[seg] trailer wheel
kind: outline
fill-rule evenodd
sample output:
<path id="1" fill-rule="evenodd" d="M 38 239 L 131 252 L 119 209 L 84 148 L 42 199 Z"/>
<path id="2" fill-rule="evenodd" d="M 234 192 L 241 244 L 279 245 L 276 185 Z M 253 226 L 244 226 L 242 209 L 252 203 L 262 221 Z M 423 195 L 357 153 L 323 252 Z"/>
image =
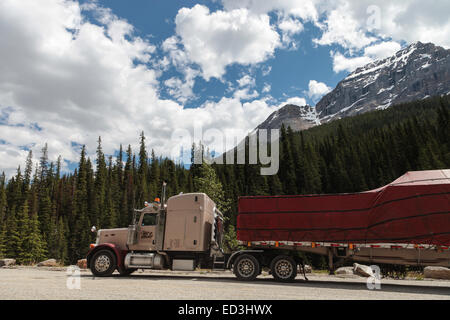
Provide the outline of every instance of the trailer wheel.
<path id="1" fill-rule="evenodd" d="M 286 256 L 281 255 L 274 258 L 271 264 L 271 273 L 277 281 L 286 282 L 290 282 L 294 280 L 297 275 L 297 264 L 293 258 Z"/>
<path id="2" fill-rule="evenodd" d="M 116 259 L 115 254 L 108 250 L 101 250 L 96 252 L 93 257 L 90 264 L 90 269 L 94 276 L 103 277 L 109 276 L 113 273 L 116 268 Z"/>
<path id="3" fill-rule="evenodd" d="M 260 273 L 260 265 L 258 260 L 254 256 L 247 254 L 243 254 L 236 258 L 234 263 L 233 270 L 238 280 L 245 281 L 251 281 L 255 280 Z"/>

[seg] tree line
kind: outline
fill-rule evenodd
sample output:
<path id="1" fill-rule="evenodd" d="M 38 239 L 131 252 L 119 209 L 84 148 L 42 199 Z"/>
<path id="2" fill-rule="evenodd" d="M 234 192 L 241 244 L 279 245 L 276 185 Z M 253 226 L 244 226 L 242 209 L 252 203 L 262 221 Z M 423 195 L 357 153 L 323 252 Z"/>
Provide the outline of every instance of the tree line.
<path id="1" fill-rule="evenodd" d="M 20 165 L 14 177 L 7 179 L 4 173 L 0 176 L 0 257 L 15 257 L 19 263 L 30 264 L 48 258 L 54 258 L 65 264 L 74 263 L 85 256 L 91 243 L 95 241 L 95 235 L 89 231 L 92 225 L 102 228 L 126 227 L 132 219 L 133 209 L 142 207 L 145 202 L 160 196 L 162 182 L 167 181 L 167 196 L 185 192 L 205 192 L 216 202 L 226 218 L 226 246 L 229 251 L 237 247 L 235 231 L 238 198 L 242 195 L 269 195 L 335 193 L 365 191 L 385 185 L 408 171 L 450 168 L 449 97 L 436 97 L 336 121 L 301 132 L 294 132 L 289 128 L 282 127 L 280 138 L 280 168 L 278 174 L 273 176 L 260 176 L 260 165 L 240 165 L 194 164 L 188 168 L 167 158 L 157 157 L 154 151 L 147 152 L 144 132 L 140 137 L 140 147 L 136 155 L 130 145 L 125 151 L 120 145 L 117 157 L 105 156 L 99 137 L 95 160 L 87 158 L 85 146 L 81 148 L 78 166 L 73 172 L 63 174 L 61 157 L 55 163 L 49 161 L 47 146 L 42 149 L 37 167 L 33 168 L 33 155 L 30 150 L 23 171 Z M 201 144 L 192 146 L 192 154 L 205 151 Z"/>

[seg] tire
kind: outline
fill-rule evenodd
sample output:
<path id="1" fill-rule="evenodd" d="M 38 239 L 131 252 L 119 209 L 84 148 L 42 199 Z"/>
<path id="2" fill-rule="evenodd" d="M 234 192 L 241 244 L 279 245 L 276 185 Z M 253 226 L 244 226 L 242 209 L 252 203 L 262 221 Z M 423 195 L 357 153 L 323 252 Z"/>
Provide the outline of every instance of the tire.
<path id="1" fill-rule="evenodd" d="M 278 281 L 283 282 L 292 282 L 296 278 L 297 274 L 297 264 L 293 258 L 288 256 L 281 255 L 274 258 L 272 262 L 270 267 L 272 276 Z"/>
<path id="2" fill-rule="evenodd" d="M 115 254 L 108 250 L 100 250 L 96 252 L 92 258 L 90 265 L 90 269 L 94 276 L 100 277 L 104 277 L 111 276 L 117 267 Z"/>
<path id="3" fill-rule="evenodd" d="M 120 276 L 122 276 L 123 277 L 131 275 L 132 273 L 138 270 L 139 269 L 126 269 L 124 270 L 120 268 L 118 269 Z"/>
<path id="4" fill-rule="evenodd" d="M 260 273 L 261 268 L 258 260 L 254 256 L 247 254 L 243 254 L 237 257 L 233 265 L 233 269 L 234 273 L 238 280 L 243 281 L 251 281 L 255 280 Z"/>

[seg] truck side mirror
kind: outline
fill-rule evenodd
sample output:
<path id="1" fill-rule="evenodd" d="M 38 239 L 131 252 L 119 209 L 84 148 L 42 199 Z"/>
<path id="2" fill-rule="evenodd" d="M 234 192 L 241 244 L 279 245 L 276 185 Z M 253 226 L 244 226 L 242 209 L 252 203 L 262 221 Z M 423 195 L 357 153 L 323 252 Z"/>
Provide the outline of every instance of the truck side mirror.
<path id="1" fill-rule="evenodd" d="M 91 231 L 92 233 L 96 233 L 97 231 L 97 230 L 96 226 L 92 226 Z"/>

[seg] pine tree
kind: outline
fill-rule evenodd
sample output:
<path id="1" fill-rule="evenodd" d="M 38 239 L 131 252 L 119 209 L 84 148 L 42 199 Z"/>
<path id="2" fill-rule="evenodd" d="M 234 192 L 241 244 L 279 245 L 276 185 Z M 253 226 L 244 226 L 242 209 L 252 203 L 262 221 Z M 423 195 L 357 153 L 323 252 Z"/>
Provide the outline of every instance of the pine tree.
<path id="1" fill-rule="evenodd" d="M 30 150 L 27 157 L 26 162 L 25 170 L 24 175 L 23 188 L 22 192 L 25 194 L 27 193 L 30 186 L 31 181 L 31 177 L 33 168 L 32 155 L 32 150 Z"/>
<path id="2" fill-rule="evenodd" d="M 168 184 L 168 194 L 170 195 L 174 195 L 179 193 L 179 189 L 178 180 L 176 176 L 176 167 L 174 162 L 170 160 L 167 160 L 167 164 Z"/>
<path id="3" fill-rule="evenodd" d="M 223 239 L 224 249 L 225 253 L 230 253 L 242 249 L 238 242 L 236 233 L 235 228 L 232 224 L 229 224 L 226 228 Z"/>
<path id="4" fill-rule="evenodd" d="M 44 260 L 46 257 L 46 246 L 41 236 L 39 228 L 39 222 L 37 214 L 35 213 L 31 215 L 31 219 L 28 215 L 28 206 L 29 205 L 25 204 L 21 218 L 21 225 L 22 229 L 20 233 L 21 235 L 21 250 L 18 256 L 18 260 L 22 264 L 32 264 Z"/>
<path id="5" fill-rule="evenodd" d="M 236 248 L 236 238 L 233 227 L 229 220 L 229 214 L 231 205 L 231 201 L 225 197 L 223 187 L 211 165 L 204 163 L 199 166 L 198 174 L 195 178 L 195 183 L 197 192 L 204 193 L 208 195 L 215 203 L 218 209 L 224 214 L 225 220 L 225 228 L 226 232 L 224 236 L 224 242 L 225 248 Z"/>
<path id="6" fill-rule="evenodd" d="M 7 202 L 5 190 L 5 186 L 6 180 L 4 172 L 0 177 L 0 258 L 4 257 L 6 253 L 6 223 L 5 218 L 6 214 Z"/>
<path id="7" fill-rule="evenodd" d="M 226 213 L 230 208 L 230 203 L 229 199 L 226 199 L 222 184 L 218 179 L 216 174 L 214 170 L 209 164 L 203 163 L 199 169 L 199 175 L 195 179 L 195 183 L 197 192 L 206 194 L 216 203 L 217 207 L 222 213 Z"/>
<path id="8" fill-rule="evenodd" d="M 38 205 L 39 228 L 41 232 L 43 240 L 46 246 L 50 236 L 51 230 L 51 226 L 52 204 L 50 197 L 50 180 L 52 175 L 49 169 L 48 156 L 48 147 L 46 143 L 41 151 L 42 153 L 40 159 L 38 172 L 40 180 L 36 181 L 38 189 L 38 196 L 37 207 Z"/>
<path id="9" fill-rule="evenodd" d="M 106 202 L 105 204 L 106 197 L 107 169 L 106 165 L 105 156 L 102 149 L 101 137 L 98 138 L 97 156 L 96 163 L 97 163 L 95 175 L 95 193 L 92 199 L 92 211 L 91 218 L 98 220 L 102 228 L 108 226 L 108 213 L 106 209 Z M 89 180 L 87 175 L 86 179 Z"/>
<path id="10" fill-rule="evenodd" d="M 148 157 L 146 149 L 145 142 L 146 139 L 143 131 L 140 136 L 140 144 L 139 159 L 138 178 L 137 183 L 138 181 L 137 196 L 137 202 L 139 205 L 143 205 L 145 201 L 149 200 L 149 193 L 147 180 L 148 164 Z"/>
<path id="11" fill-rule="evenodd" d="M 57 258 L 65 265 L 68 261 L 68 253 L 67 238 L 68 228 L 62 217 L 60 217 L 59 220 L 58 224 L 57 237 L 57 247 L 59 251 L 57 255 Z"/>
<path id="12" fill-rule="evenodd" d="M 269 183 L 268 183 L 271 196 L 272 195 L 282 195 L 283 193 L 283 188 L 279 178 L 278 175 L 271 175 L 273 176 L 269 176 Z"/>
<path id="13" fill-rule="evenodd" d="M 54 258 L 63 263 L 67 261 L 67 246 L 66 235 L 67 231 L 64 224 L 62 216 L 58 219 L 56 216 L 52 219 L 51 236 L 48 245 L 48 256 Z"/>
<path id="14" fill-rule="evenodd" d="M 127 224 L 131 221 L 133 214 L 133 210 L 135 207 L 135 200 L 134 167 L 133 155 L 132 150 L 129 144 L 127 151 L 127 159 L 125 167 L 124 176 L 123 187 L 122 187 L 124 191 L 123 198 L 122 220 L 123 223 Z"/>
<path id="15" fill-rule="evenodd" d="M 11 258 L 18 258 L 22 251 L 22 240 L 20 230 L 20 226 L 16 214 L 10 212 L 5 224 L 6 228 L 5 241 L 4 240 L 5 245 L 6 257 Z"/>
<path id="16" fill-rule="evenodd" d="M 159 166 L 160 164 L 158 159 L 155 154 L 154 150 L 152 150 L 151 154 L 150 175 L 149 180 L 150 178 L 149 191 L 150 193 L 152 198 L 159 196 L 159 186 L 161 185 L 160 178 L 160 170 Z"/>
<path id="17" fill-rule="evenodd" d="M 6 215 L 7 206 L 8 204 L 6 194 L 6 177 L 4 171 L 1 176 L 0 174 L 0 226 L 2 226 L 4 222 Z"/>
<path id="18" fill-rule="evenodd" d="M 320 171 L 319 162 L 319 158 L 316 152 L 313 147 L 309 143 L 303 147 L 303 153 L 306 155 L 303 157 L 304 161 L 304 170 L 302 175 L 303 177 L 303 188 L 302 193 L 318 194 L 322 192 L 321 176 Z"/>
<path id="19" fill-rule="evenodd" d="M 39 213 L 38 215 L 40 219 L 39 220 L 40 229 L 42 233 L 42 238 L 45 244 L 49 241 L 51 237 L 52 219 L 52 204 L 49 193 L 48 189 L 44 186 L 41 190 L 39 197 Z"/>
<path id="20" fill-rule="evenodd" d="M 71 249 L 70 261 L 74 263 L 79 259 L 85 256 L 89 248 L 91 238 L 90 229 L 90 223 L 88 213 L 88 204 L 87 181 L 87 169 L 86 150 L 84 145 L 81 152 L 81 153 L 77 179 L 76 184 L 76 190 L 74 196 L 74 206 L 73 211 L 74 222 L 73 220 L 74 227 L 72 232 Z"/>
<path id="21" fill-rule="evenodd" d="M 108 173 L 107 180 L 107 185 L 110 187 L 106 189 L 105 200 L 105 213 L 104 228 L 111 228 L 117 226 L 117 218 L 118 214 L 115 199 L 115 195 L 117 192 L 116 185 L 113 173 L 112 162 L 112 157 L 109 157 Z"/>
<path id="22" fill-rule="evenodd" d="M 288 134 L 283 124 L 281 130 L 281 134 L 280 141 L 282 149 L 281 150 L 281 155 L 280 172 L 279 176 L 281 181 L 283 185 L 284 193 L 292 195 L 297 194 L 296 179 L 294 166 L 294 162 L 292 154 L 291 144 L 289 143 L 289 139 Z"/>
<path id="23" fill-rule="evenodd" d="M 6 227 L 2 225 L 1 227 L 0 225 L 0 259 L 5 257 L 6 255 Z"/>

